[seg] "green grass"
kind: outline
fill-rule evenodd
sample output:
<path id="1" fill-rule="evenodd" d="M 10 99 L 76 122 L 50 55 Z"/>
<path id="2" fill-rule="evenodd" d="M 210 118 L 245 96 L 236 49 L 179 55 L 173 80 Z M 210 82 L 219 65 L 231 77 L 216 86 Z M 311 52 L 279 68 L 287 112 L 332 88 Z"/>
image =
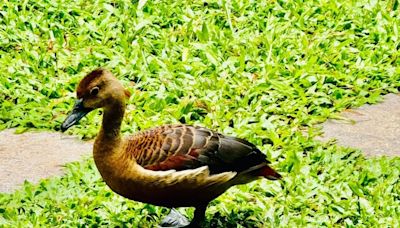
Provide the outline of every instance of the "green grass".
<path id="1" fill-rule="evenodd" d="M 207 225 L 214 226 L 263 227 L 340 227 L 398 227 L 400 223 L 400 158 L 364 158 L 359 151 L 338 147 L 332 142 L 323 144 L 313 139 L 321 132 L 315 125 L 347 108 L 380 101 L 382 94 L 399 91 L 400 83 L 399 36 L 400 18 L 397 0 L 385 2 L 373 1 L 141 1 L 9 1 L 0 2 L 0 129 L 16 127 L 19 133 L 29 129 L 57 130 L 71 108 L 77 83 L 89 71 L 100 66 L 111 69 L 132 93 L 123 129 L 126 134 L 162 124 L 181 122 L 205 126 L 227 134 L 245 138 L 259 146 L 284 176 L 284 182 L 259 181 L 233 188 L 213 202 L 207 213 Z M 104 185 L 90 158 L 67 165 L 67 175 L 46 180 L 36 185 L 27 183 L 19 190 L 11 194 L 0 194 L 0 227 L 79 227 L 88 226 L 151 227 L 166 213 L 167 209 L 125 200 L 113 193 Z M 100 111 L 91 114 L 68 132 L 86 138 L 95 138 L 100 122 Z"/>

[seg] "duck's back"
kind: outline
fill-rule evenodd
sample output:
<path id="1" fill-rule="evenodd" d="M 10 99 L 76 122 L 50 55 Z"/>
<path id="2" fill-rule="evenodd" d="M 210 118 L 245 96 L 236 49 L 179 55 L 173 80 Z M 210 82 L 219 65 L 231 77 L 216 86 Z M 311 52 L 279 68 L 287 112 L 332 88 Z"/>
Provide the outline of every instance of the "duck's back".
<path id="1" fill-rule="evenodd" d="M 186 125 L 165 125 L 160 127 L 154 128 L 140 133 L 129 138 L 127 142 L 126 153 L 131 154 L 139 165 L 146 169 L 157 171 L 175 170 L 178 171 L 198 168 L 204 166 L 208 166 L 211 174 L 216 174 L 224 172 L 233 171 L 238 173 L 257 167 L 267 166 L 266 156 L 254 145 L 245 140 L 223 135 L 205 128 Z M 271 179 L 276 179 L 281 177 L 271 169 L 269 173 L 265 173 L 261 175 Z"/>

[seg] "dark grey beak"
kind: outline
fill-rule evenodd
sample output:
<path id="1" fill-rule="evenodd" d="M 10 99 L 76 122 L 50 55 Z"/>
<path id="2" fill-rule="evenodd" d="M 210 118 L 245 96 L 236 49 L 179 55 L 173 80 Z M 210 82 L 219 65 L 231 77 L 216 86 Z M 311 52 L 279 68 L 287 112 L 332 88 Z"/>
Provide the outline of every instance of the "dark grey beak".
<path id="1" fill-rule="evenodd" d="M 61 131 L 64 132 L 72 126 L 78 123 L 80 119 L 81 119 L 87 114 L 94 109 L 86 108 L 83 105 L 83 98 L 76 100 L 73 110 L 64 121 L 61 126 Z"/>

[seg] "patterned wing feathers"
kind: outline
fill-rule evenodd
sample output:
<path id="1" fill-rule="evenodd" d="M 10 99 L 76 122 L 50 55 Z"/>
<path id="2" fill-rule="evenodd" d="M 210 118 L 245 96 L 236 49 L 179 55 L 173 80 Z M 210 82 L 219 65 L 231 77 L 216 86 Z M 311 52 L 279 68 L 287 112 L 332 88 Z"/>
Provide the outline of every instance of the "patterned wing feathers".
<path id="1" fill-rule="evenodd" d="M 208 166 L 210 174 L 216 174 L 226 172 L 241 172 L 255 166 L 264 165 L 268 163 L 264 154 L 260 151 L 252 144 L 244 140 L 232 137 L 225 136 L 204 128 L 184 125 L 167 125 L 162 127 L 153 129 L 142 133 L 134 137 L 129 140 L 128 148 L 135 158 L 139 165 L 149 170 L 160 171 L 175 170 L 179 171 L 183 170 L 194 169 L 204 166 Z"/>

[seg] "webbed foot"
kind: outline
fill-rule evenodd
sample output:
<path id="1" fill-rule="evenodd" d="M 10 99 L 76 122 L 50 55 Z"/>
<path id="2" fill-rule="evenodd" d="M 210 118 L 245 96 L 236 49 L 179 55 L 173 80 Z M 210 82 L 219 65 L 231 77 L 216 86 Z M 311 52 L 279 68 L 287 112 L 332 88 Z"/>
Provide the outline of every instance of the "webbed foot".
<path id="1" fill-rule="evenodd" d="M 162 220 L 158 227 L 161 228 L 172 227 L 177 228 L 188 227 L 190 223 L 188 219 L 174 208 L 172 208 L 169 214 L 165 217 Z"/>

